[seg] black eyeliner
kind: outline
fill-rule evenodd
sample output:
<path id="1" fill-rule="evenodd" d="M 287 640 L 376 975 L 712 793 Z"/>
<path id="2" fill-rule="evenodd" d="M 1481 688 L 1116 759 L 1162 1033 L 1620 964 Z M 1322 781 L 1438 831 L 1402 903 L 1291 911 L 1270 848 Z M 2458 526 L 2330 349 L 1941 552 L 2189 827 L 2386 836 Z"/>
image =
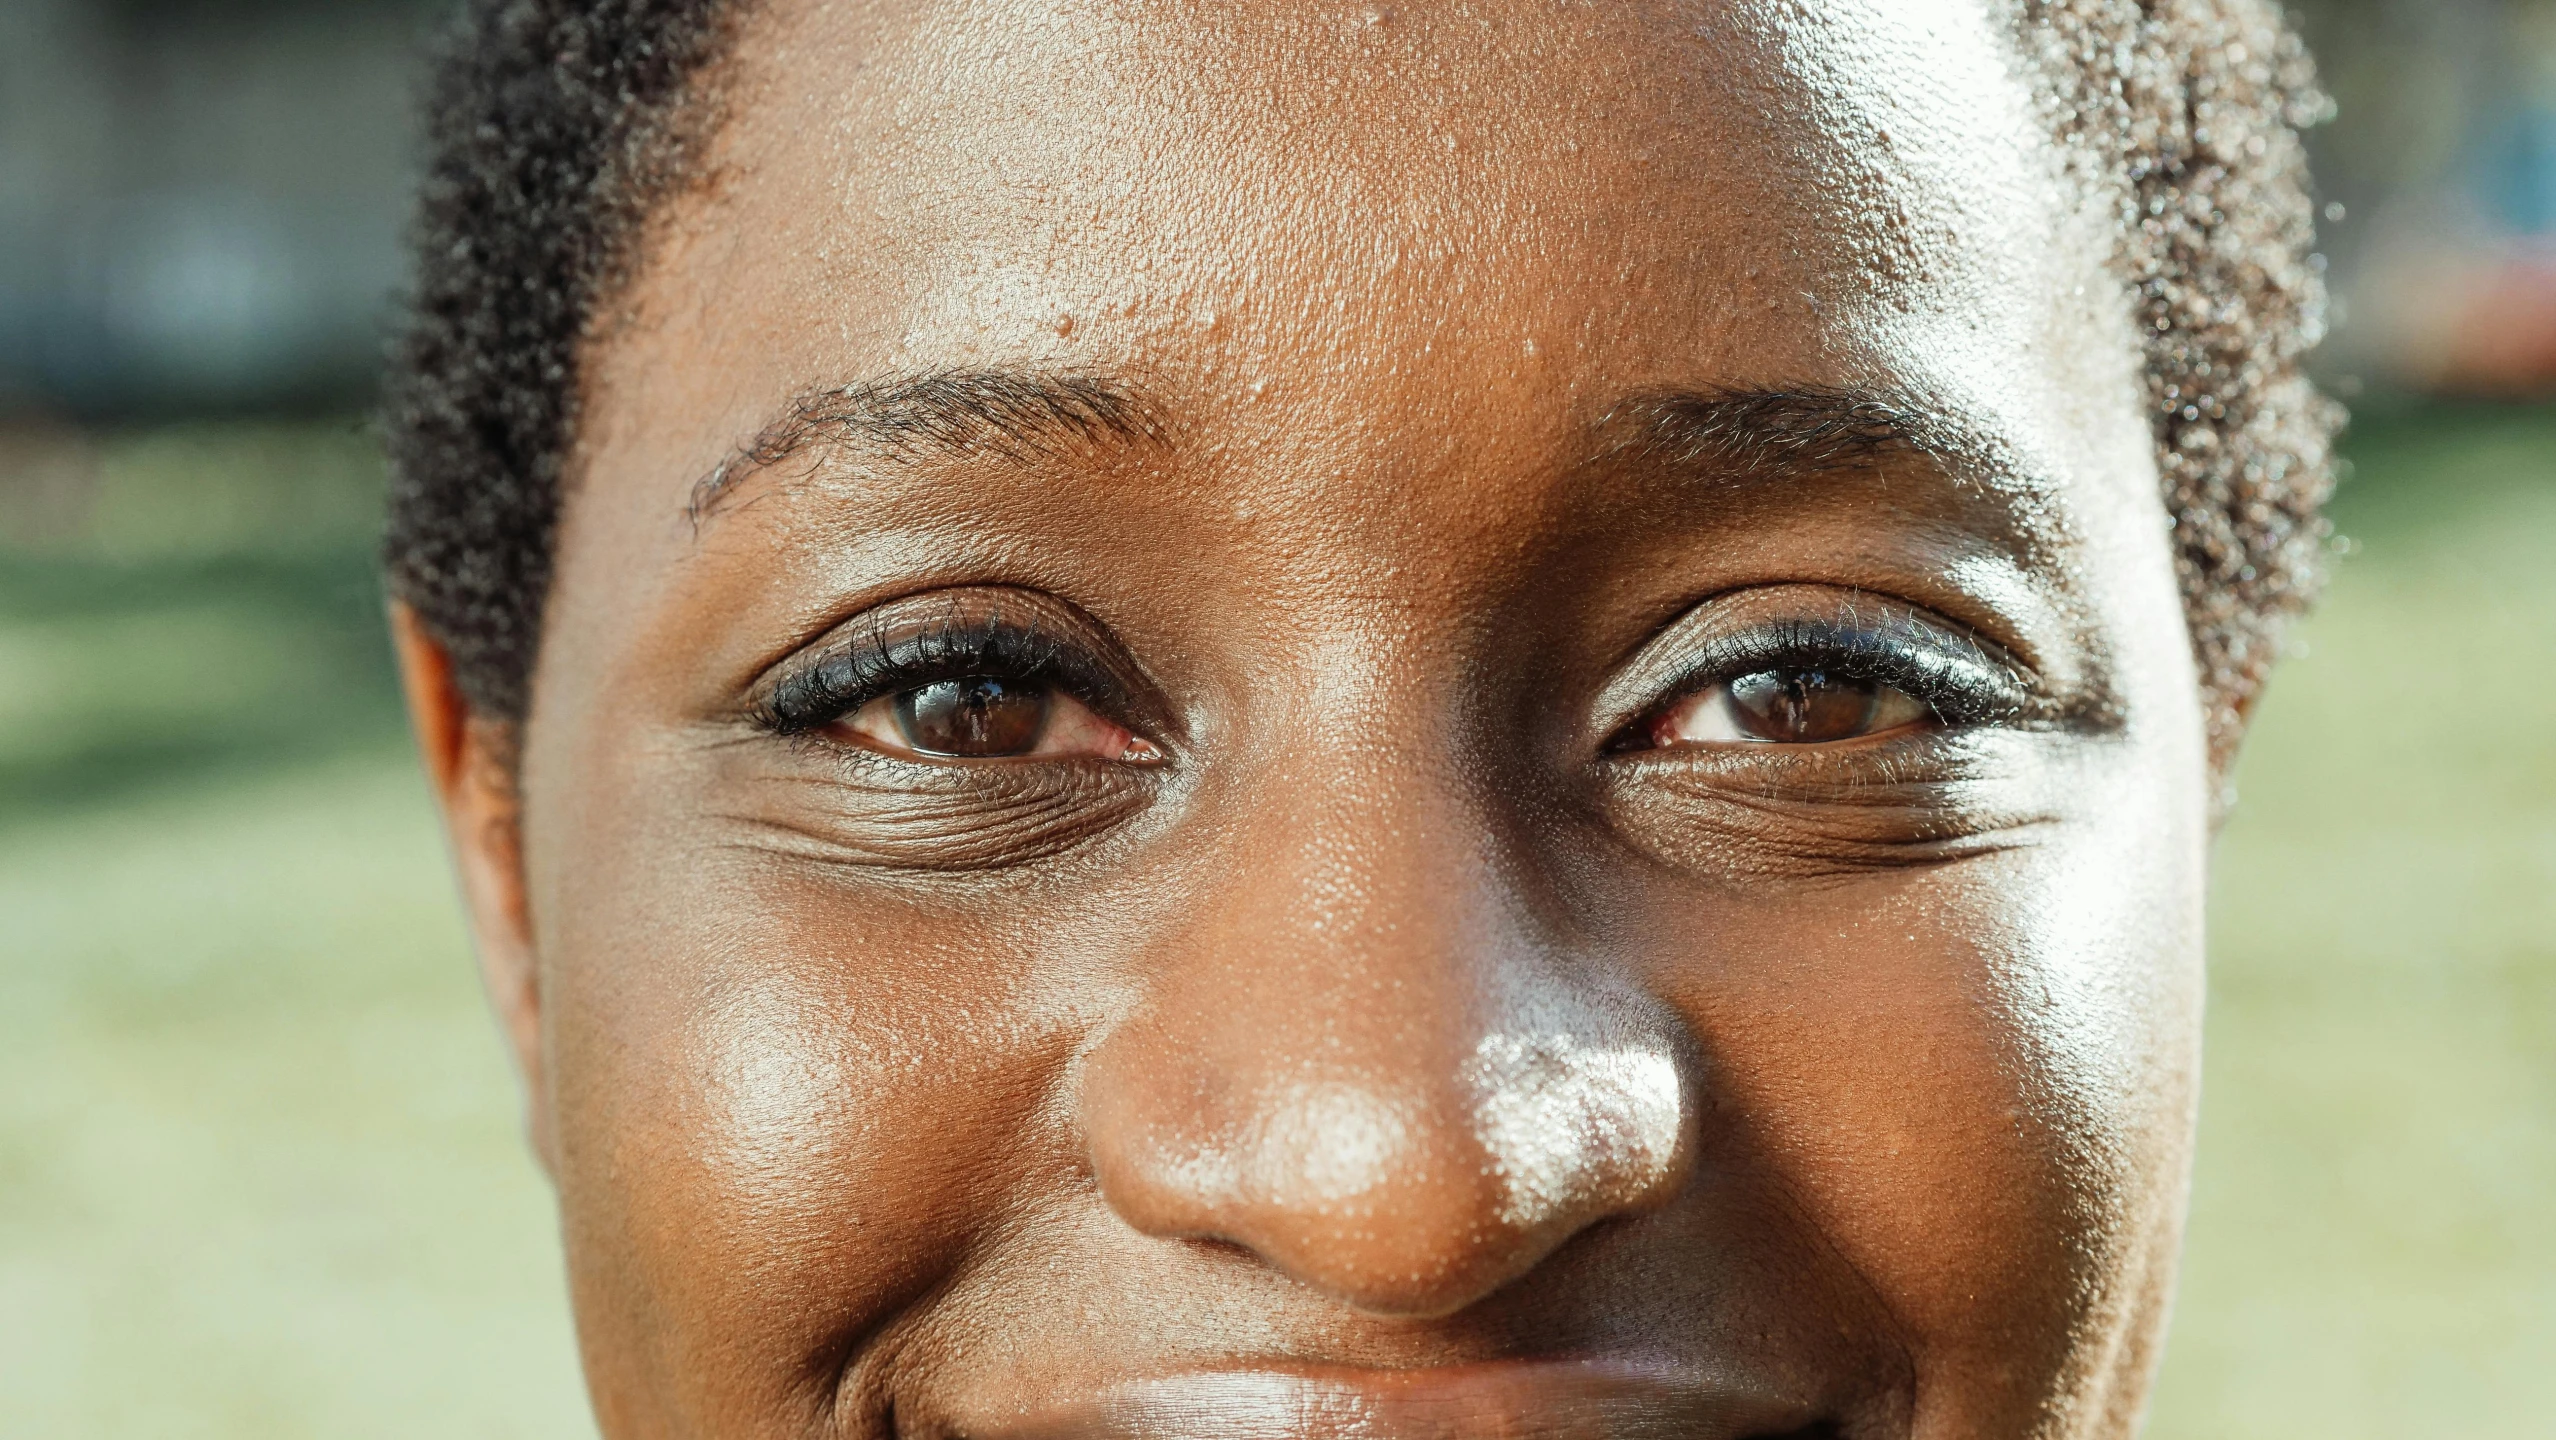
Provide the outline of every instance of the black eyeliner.
<path id="1" fill-rule="evenodd" d="M 833 723 L 881 697 L 951 679 L 986 676 L 1019 683 L 1044 683 L 1114 715 L 1128 710 L 1125 688 L 1104 666 L 1060 638 L 1039 628 L 1036 615 L 1017 623 L 999 611 L 970 617 L 953 606 L 951 614 L 919 626 L 898 623 L 893 630 L 883 616 L 788 670 L 755 707 L 754 718 L 765 729 L 784 735 L 805 734 Z"/>
<path id="2" fill-rule="evenodd" d="M 1662 705 L 1672 704 L 1709 687 L 1768 670 L 1827 670 L 1896 688 L 1928 706 L 1942 723 L 1954 726 L 1988 724 L 2012 720 L 2031 709 L 2031 692 L 2023 678 L 1976 642 L 1907 624 L 1886 629 L 1797 618 L 1769 623 L 1709 641 L 1681 668 Z"/>

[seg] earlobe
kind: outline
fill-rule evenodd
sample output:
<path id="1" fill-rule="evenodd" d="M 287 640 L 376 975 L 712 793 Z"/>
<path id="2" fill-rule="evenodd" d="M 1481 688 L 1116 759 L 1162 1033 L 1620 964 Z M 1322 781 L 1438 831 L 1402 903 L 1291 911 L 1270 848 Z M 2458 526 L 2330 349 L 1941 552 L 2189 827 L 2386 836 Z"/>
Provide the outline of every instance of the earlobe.
<path id="1" fill-rule="evenodd" d="M 391 602 L 390 625 L 408 711 L 431 792 L 444 822 L 487 995 L 524 1085 L 528 1136 L 546 1169 L 551 1168 L 552 1152 L 541 1045 L 539 977 L 522 867 L 520 808 L 513 753 L 514 725 L 474 713 L 456 682 L 449 655 L 406 604 Z"/>

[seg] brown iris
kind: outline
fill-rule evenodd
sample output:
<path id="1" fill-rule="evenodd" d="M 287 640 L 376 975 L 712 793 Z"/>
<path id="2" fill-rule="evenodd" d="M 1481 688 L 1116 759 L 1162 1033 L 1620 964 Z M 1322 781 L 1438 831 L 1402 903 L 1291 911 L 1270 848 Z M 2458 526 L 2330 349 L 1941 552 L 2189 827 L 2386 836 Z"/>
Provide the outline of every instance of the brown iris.
<path id="1" fill-rule="evenodd" d="M 916 751 L 926 754 L 976 758 L 1018 756 L 1031 752 L 1047 727 L 1053 699 L 1046 686 L 1024 684 L 986 676 L 972 676 L 932 683 L 896 696 L 893 709 L 901 738 Z"/>
<path id="2" fill-rule="evenodd" d="M 1751 739 L 1798 744 L 1821 743 L 1852 738 L 1868 732 L 1884 688 L 1875 681 L 1821 669 L 1778 669 L 1744 675 L 1727 682 L 1728 710 L 1737 728 Z"/>

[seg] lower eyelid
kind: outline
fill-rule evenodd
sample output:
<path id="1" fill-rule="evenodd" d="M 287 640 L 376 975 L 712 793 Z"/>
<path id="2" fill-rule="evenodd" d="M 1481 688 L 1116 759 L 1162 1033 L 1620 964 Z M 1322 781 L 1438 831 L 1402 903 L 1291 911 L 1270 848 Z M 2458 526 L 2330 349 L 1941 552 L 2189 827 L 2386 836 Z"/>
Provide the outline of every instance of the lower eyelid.
<path id="1" fill-rule="evenodd" d="M 753 802 L 728 817 L 737 828 L 736 844 L 818 865 L 927 875 L 996 872 L 1063 857 L 1110 835 L 1145 810 L 1149 787 L 1109 779 L 1103 768 L 969 766 L 916 760 L 864 750 L 857 769 L 803 774 L 756 792 Z"/>

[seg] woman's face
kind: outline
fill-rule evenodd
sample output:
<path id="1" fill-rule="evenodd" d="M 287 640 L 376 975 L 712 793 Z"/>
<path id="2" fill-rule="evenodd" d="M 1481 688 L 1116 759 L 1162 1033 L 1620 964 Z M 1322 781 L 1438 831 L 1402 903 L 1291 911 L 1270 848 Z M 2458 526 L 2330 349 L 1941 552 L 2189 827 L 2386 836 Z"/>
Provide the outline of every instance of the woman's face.
<path id="1" fill-rule="evenodd" d="M 456 811 L 487 949 L 558 1189 L 587 1370 L 613 1436 L 2126 1436 L 2154 1356 L 2178 1237 L 2196 1059 L 2207 784 L 2197 697 L 2102 206 L 2070 188 L 1992 5 L 1105 3 L 867 6 L 774 0 L 746 26 L 698 188 L 670 204 L 598 331 L 521 768 L 520 832 Z"/>

